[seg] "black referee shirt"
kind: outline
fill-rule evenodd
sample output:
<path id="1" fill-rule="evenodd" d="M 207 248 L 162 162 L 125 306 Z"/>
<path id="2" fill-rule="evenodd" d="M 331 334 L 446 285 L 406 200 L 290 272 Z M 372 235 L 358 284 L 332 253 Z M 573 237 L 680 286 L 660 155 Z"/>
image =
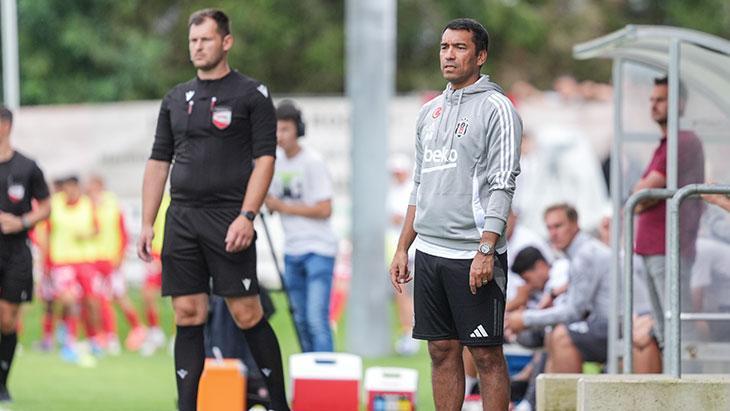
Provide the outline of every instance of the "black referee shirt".
<path id="1" fill-rule="evenodd" d="M 34 161 L 15 151 L 12 157 L 7 162 L 0 162 L 0 211 L 20 216 L 32 211 L 31 199 L 43 200 L 49 197 L 49 190 L 41 170 Z M 7 235 L 0 233 L 0 240 L 8 240 L 18 238 L 25 239 L 27 234 L 25 230 L 19 233 Z"/>
<path id="2" fill-rule="evenodd" d="M 173 88 L 164 98 L 161 105 L 151 159 L 173 163 L 170 179 L 172 203 L 197 207 L 240 207 L 242 203 L 255 158 L 266 155 L 276 156 L 276 115 L 267 88 L 259 82 L 232 70 L 224 78 L 213 80 L 203 80 L 196 78 Z"/>

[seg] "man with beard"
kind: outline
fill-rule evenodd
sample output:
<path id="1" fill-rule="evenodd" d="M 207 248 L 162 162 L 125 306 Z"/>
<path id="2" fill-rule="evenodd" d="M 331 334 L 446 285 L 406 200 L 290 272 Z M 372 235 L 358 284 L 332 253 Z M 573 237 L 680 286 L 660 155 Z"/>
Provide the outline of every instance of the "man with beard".
<path id="1" fill-rule="evenodd" d="M 276 145 L 276 118 L 274 108 L 266 86 L 231 69 L 226 57 L 234 42 L 227 16 L 220 10 L 207 9 L 192 13 L 189 22 L 189 57 L 197 72 L 197 77 L 174 88 L 163 98 L 152 152 L 146 167 L 143 186 L 143 219 L 137 254 L 146 261 L 150 261 L 154 221 L 161 202 L 170 166 L 175 161 L 170 174 L 171 203 L 167 212 L 162 252 L 162 295 L 171 296 L 177 330 L 174 353 L 180 411 L 196 410 L 199 378 L 204 366 L 204 326 L 208 313 L 208 296 L 212 279 L 212 292 L 224 298 L 231 313 L 251 349 L 252 355 L 265 377 L 271 400 L 270 408 L 277 411 L 289 410 L 286 400 L 281 355 L 276 335 L 263 315 L 256 272 L 255 234 L 253 221 L 263 202 L 273 176 Z"/>

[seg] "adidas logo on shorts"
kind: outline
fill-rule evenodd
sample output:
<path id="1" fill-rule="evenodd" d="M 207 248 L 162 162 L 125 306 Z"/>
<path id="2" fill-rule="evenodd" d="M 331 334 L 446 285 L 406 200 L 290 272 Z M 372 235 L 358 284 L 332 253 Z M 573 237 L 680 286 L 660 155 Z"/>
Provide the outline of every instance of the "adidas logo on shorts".
<path id="1" fill-rule="evenodd" d="M 488 333 L 486 331 L 481 324 L 470 334 L 470 337 L 474 338 L 485 337 L 489 337 Z"/>

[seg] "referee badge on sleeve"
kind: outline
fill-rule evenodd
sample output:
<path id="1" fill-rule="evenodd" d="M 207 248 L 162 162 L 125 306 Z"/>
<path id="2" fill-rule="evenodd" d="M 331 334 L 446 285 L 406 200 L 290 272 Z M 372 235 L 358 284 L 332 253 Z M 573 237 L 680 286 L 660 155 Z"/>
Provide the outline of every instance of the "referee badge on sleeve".
<path id="1" fill-rule="evenodd" d="M 212 122 L 215 127 L 221 130 L 225 129 L 231 124 L 232 118 L 232 111 L 230 107 L 219 106 L 221 107 L 214 107 L 212 113 Z"/>

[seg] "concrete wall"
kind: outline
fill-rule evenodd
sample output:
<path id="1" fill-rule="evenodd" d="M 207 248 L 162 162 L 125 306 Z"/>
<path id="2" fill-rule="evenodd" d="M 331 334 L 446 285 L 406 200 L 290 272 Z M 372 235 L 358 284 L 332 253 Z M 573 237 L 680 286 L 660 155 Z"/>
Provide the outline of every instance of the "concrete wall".
<path id="1" fill-rule="evenodd" d="M 580 410 L 588 411 L 617 410 L 646 410 L 667 411 L 694 410 L 698 411 L 723 410 L 730 410 L 730 375 L 712 375 L 686 374 L 679 380 L 662 375 L 596 375 L 574 374 L 541 374 L 537 380 L 537 411 L 557 411 Z"/>

